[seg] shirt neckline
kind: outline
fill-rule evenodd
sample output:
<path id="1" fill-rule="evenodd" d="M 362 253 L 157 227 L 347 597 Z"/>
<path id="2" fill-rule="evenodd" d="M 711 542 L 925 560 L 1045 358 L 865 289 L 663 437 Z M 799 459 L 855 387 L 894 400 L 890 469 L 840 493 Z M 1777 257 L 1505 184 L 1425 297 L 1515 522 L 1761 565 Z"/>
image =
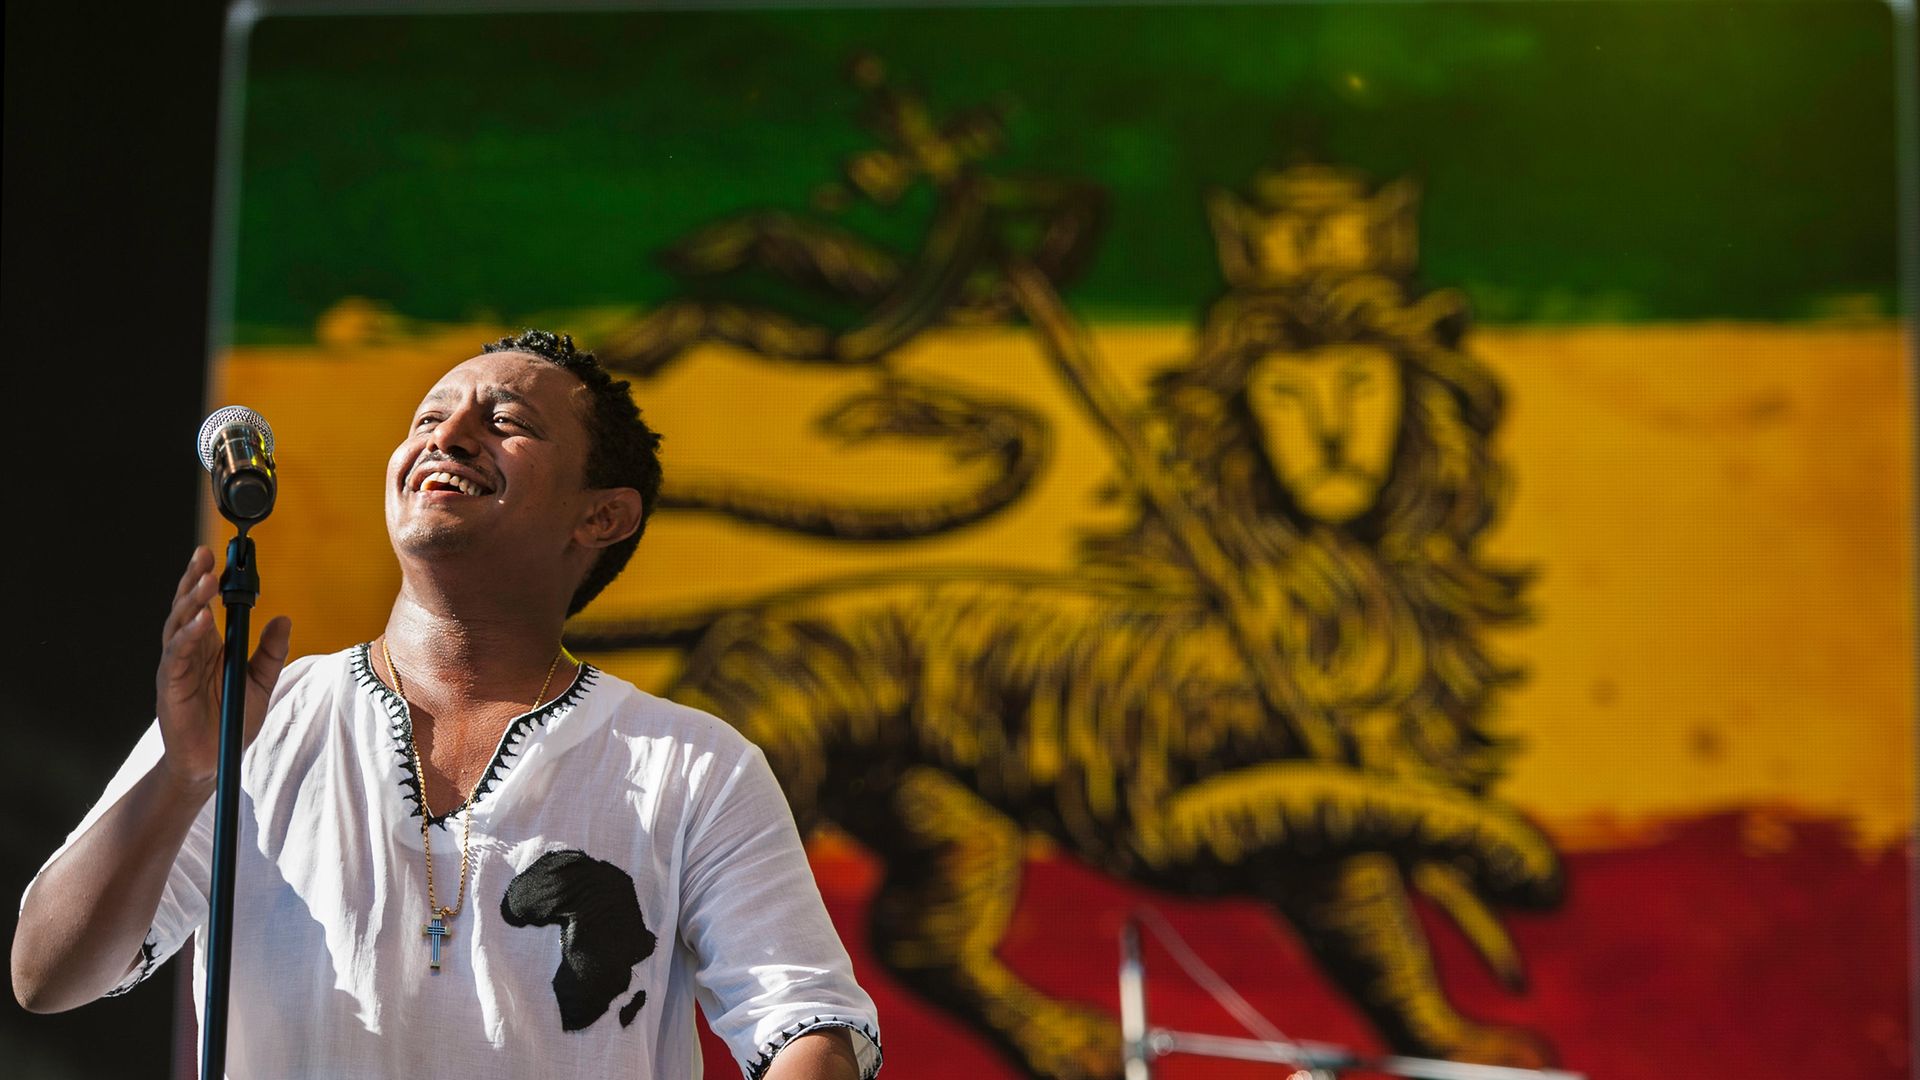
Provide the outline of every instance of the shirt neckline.
<path id="1" fill-rule="evenodd" d="M 377 676 L 371 663 L 370 641 L 354 648 L 351 667 L 354 680 L 370 691 L 384 708 L 389 719 L 388 736 L 399 762 L 401 795 L 410 802 L 409 816 L 421 818 L 425 807 L 422 784 L 410 746 L 411 714 L 406 700 Z M 599 670 L 583 660 L 568 687 L 552 700 L 514 718 L 503 731 L 496 750 L 466 806 L 477 807 L 506 775 L 511 759 L 518 755 L 520 746 L 536 726 L 544 728 L 552 717 L 576 704 L 598 678 Z M 427 818 L 425 823 L 445 828 L 448 819 L 462 808 L 457 807 Z"/>

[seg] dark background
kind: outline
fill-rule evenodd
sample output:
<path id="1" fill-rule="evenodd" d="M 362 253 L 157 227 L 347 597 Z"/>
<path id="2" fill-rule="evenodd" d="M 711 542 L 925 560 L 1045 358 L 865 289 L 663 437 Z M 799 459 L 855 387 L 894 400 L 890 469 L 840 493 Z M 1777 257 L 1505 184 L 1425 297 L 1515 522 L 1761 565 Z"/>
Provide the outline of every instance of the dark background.
<path id="1" fill-rule="evenodd" d="M 0 776 L 0 905 L 9 942 L 23 885 L 86 809 L 150 716 L 160 620 L 191 546 L 202 477 L 191 449 L 202 411 L 223 2 L 216 0 L 109 6 L 41 0 L 11 0 L 5 5 L 4 248 L 0 321 L 16 437 L 3 512 L 14 538 L 8 557 L 4 735 L 8 759 Z M 31 1017 L 7 994 L 0 1010 L 0 1070 L 13 1077 L 167 1076 L 174 982 L 171 967 L 137 993 L 59 1016 Z"/>

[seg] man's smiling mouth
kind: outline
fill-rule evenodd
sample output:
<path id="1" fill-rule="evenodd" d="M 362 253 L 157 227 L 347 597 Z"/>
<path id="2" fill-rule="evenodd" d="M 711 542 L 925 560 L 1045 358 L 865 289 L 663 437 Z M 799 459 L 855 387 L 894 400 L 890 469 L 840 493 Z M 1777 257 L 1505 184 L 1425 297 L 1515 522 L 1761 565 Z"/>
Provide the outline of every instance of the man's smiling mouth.
<path id="1" fill-rule="evenodd" d="M 478 496 L 491 494 L 491 490 L 472 480 L 446 471 L 438 471 L 427 474 L 414 489 L 419 492 L 428 492 L 451 491 L 470 496 Z"/>

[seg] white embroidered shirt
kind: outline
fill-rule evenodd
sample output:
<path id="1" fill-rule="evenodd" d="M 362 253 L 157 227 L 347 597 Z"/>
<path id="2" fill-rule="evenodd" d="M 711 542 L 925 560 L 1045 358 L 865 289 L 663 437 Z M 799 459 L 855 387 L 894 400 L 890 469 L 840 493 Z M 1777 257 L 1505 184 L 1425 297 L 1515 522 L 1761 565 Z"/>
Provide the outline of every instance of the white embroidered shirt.
<path id="1" fill-rule="evenodd" d="M 787 805 L 760 751 L 721 720 L 648 694 L 587 664 L 560 697 L 511 722 L 471 805 L 471 875 L 463 910 L 446 924 L 439 972 L 432 972 L 419 785 L 409 750 L 407 705 L 374 676 L 365 644 L 339 654 L 295 660 L 281 676 L 262 733 L 245 754 L 232 953 L 228 1075 L 245 1080 L 698 1077 L 695 999 L 748 1077 L 758 1077 L 788 1040 L 815 1027 L 849 1028 L 866 1078 L 881 1064 L 877 1018 L 825 911 Z M 115 993 L 130 989 L 206 924 L 214 813 L 210 799 L 177 858 L 137 967 Z M 431 825 L 436 894 L 447 905 L 458 886 L 463 821 L 459 814 Z M 159 760 L 163 744 L 152 726 L 68 845 Z M 196 1009 L 204 995 L 204 970 L 195 971 Z"/>

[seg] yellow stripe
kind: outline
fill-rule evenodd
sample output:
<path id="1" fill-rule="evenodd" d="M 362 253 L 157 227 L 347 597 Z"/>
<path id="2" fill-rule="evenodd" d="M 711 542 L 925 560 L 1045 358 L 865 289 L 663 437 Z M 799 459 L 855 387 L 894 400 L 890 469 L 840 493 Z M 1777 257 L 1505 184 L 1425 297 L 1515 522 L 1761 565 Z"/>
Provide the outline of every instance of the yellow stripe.
<path id="1" fill-rule="evenodd" d="M 1754 802 L 1784 803 L 1852 819 L 1871 843 L 1909 834 L 1913 800 L 1912 423 L 1902 337 L 1895 327 L 1707 326 L 1477 331 L 1469 345 L 1501 375 L 1510 408 L 1499 442 L 1517 484 L 1491 545 L 1503 557 L 1536 565 L 1535 622 L 1497 640 L 1532 676 L 1499 699 L 1504 725 L 1527 740 L 1500 791 L 1568 838 L 1617 834 L 1616 823 Z M 393 345 L 240 349 L 216 373 L 217 395 L 261 410 L 279 433 L 284 484 L 274 517 L 257 533 L 269 572 L 262 608 L 294 615 L 303 651 L 339 648 L 376 633 L 398 582 L 381 524 L 382 467 L 419 397 L 440 373 L 502 330 L 477 325 Z M 661 515 L 625 577 L 595 606 L 595 615 L 693 605 L 857 571 L 962 563 L 1068 570 L 1080 531 L 1118 523 L 1125 511 L 1096 498 L 1112 467 L 1102 441 L 1027 335 L 993 328 L 929 336 L 904 352 L 901 369 L 1024 399 L 1056 419 L 1054 463 L 1025 499 L 988 522 L 931 542 L 834 548 L 694 515 Z M 716 348 L 690 354 L 637 393 L 649 417 L 666 435 L 668 470 L 754 476 L 826 498 L 956 490 L 971 477 L 936 448 L 831 444 L 810 427 L 811 419 L 862 382 L 863 374 L 770 365 Z M 1097 329 L 1097 347 L 1137 394 L 1151 371 L 1191 355 L 1191 330 L 1181 325 Z M 598 658 L 645 685 L 659 682 L 666 659 Z"/>

